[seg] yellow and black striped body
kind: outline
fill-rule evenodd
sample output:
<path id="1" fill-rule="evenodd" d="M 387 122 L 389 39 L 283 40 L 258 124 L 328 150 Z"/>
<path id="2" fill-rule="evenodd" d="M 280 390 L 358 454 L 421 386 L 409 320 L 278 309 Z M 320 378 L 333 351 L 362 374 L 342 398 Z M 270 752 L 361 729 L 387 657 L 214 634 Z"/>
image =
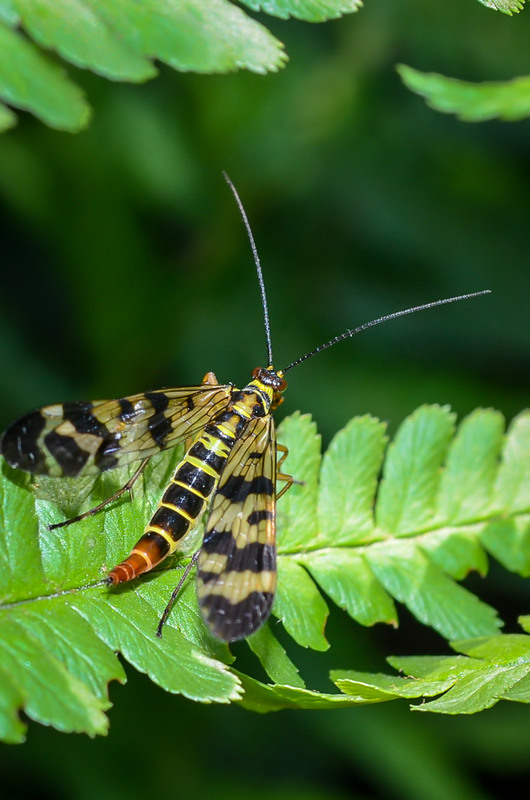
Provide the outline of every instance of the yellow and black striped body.
<path id="1" fill-rule="evenodd" d="M 236 437 L 240 435 L 248 422 L 236 412 L 227 410 L 221 413 L 217 419 L 208 425 L 200 438 L 191 447 L 177 469 L 144 533 L 125 560 L 110 571 L 109 577 L 114 584 L 128 581 L 151 569 L 175 551 L 178 542 L 198 520 L 205 510 L 206 504 L 216 489 L 223 469 Z"/>
<path id="2" fill-rule="evenodd" d="M 151 569 L 176 550 L 178 542 L 211 506 L 203 543 L 198 559 L 197 594 L 202 614 L 211 631 L 221 640 L 230 641 L 248 636 L 266 620 L 272 606 L 276 584 L 275 517 L 276 449 L 275 432 L 271 412 L 281 401 L 281 393 L 287 387 L 282 374 L 271 367 L 254 369 L 250 383 L 241 391 L 230 385 L 219 385 L 211 372 L 201 386 L 157 391 L 111 401 L 59 404 L 34 411 L 13 424 L 2 436 L 1 452 L 11 465 L 39 475 L 70 476 L 93 474 L 146 458 L 189 437 L 198 436 L 178 466 L 150 522 L 128 557 L 109 572 L 108 580 L 112 585 L 128 581 Z"/>
<path id="3" fill-rule="evenodd" d="M 198 561 L 197 590 L 200 607 L 207 623 L 217 637 L 227 641 L 242 638 L 257 628 L 270 612 L 276 585 L 276 555 L 273 530 L 274 514 L 275 470 L 262 464 L 265 449 L 270 446 L 270 427 L 262 422 L 269 419 L 275 393 L 275 385 L 284 382 L 270 371 L 257 368 L 254 379 L 242 390 L 233 389 L 229 405 L 206 426 L 203 433 L 189 449 L 177 469 L 144 533 L 125 560 L 110 571 L 109 578 L 114 584 L 128 581 L 151 569 L 176 550 L 178 542 L 201 517 L 210 498 L 215 495 L 222 513 L 212 511 Z M 246 443 L 245 462 L 260 464 L 259 474 L 248 479 L 236 469 L 224 475 L 227 463 L 237 441 Z M 257 439 L 257 430 L 268 433 L 266 441 Z M 223 517 L 230 509 L 231 513 L 229 524 Z"/>

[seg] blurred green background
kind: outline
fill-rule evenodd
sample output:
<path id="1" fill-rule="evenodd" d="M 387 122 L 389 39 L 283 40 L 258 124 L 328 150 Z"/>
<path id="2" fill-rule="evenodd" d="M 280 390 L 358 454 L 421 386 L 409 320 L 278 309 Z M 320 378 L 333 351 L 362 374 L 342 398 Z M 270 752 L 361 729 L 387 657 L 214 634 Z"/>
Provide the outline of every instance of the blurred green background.
<path id="1" fill-rule="evenodd" d="M 477 406 L 499 408 L 509 419 L 527 405 L 530 359 L 528 244 L 529 237 L 530 122 L 469 125 L 432 111 L 403 87 L 393 67 L 398 62 L 472 81 L 506 79 L 528 72 L 529 12 L 509 19 L 469 0 L 427 5 L 417 0 L 370 2 L 360 14 L 318 26 L 262 18 L 286 45 L 292 62 L 279 75 L 196 76 L 162 68 L 160 77 L 146 86 L 118 85 L 72 70 L 91 98 L 96 113 L 91 127 L 78 137 L 54 132 L 28 117 L 0 140 L 0 227 L 3 255 L 0 319 L 1 427 L 29 408 L 56 401 L 119 396 L 153 388 L 199 382 L 207 369 L 240 386 L 266 357 L 258 289 L 246 235 L 221 170 L 229 172 L 246 207 L 262 259 L 268 291 L 277 368 L 347 328 L 403 307 L 488 287 L 493 295 L 389 323 L 340 345 L 293 371 L 281 415 L 299 409 L 314 415 L 326 443 L 351 416 L 369 412 L 388 421 L 390 432 L 421 402 L 449 403 L 461 417 Z M 204 707 L 170 696 L 131 671 L 128 687 L 111 686 L 110 737 L 94 741 L 31 726 L 27 745 L 0 749 L 1 797 L 86 798 L 164 797 L 317 800 L 321 798 L 484 798 L 509 796 L 529 766 L 528 709 L 507 703 L 476 717 L 451 719 L 410 713 L 404 703 L 333 712 L 291 712 L 261 717 L 234 708 Z M 295 653 L 309 685 L 325 688 L 328 667 L 383 670 L 385 654 L 447 652 L 447 644 L 403 613 L 399 631 L 362 630 L 337 611 L 328 626 L 333 655 Z M 530 593 L 525 582 L 494 566 L 486 581 L 471 577 L 466 584 L 500 610 L 509 630 L 515 630 L 517 614 L 529 611 Z"/>

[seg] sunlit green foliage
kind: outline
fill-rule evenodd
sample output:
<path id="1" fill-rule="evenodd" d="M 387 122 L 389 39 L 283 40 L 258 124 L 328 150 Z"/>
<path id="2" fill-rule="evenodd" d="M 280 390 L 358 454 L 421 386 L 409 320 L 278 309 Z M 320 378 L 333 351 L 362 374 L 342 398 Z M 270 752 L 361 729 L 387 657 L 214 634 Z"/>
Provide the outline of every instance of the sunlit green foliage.
<path id="1" fill-rule="evenodd" d="M 452 639 L 494 635 L 502 623 L 494 610 L 453 581 L 474 569 L 487 571 L 485 548 L 497 554 L 507 568 L 530 573 L 530 416 L 524 413 L 515 421 L 505 442 L 501 414 L 480 410 L 463 422 L 454 440 L 454 416 L 445 407 L 421 407 L 401 426 L 384 459 L 384 425 L 369 417 L 355 419 L 334 438 L 320 465 L 320 440 L 309 417 L 297 415 L 284 421 L 278 433 L 291 451 L 285 466 L 300 480 L 278 504 L 279 596 L 273 612 L 298 644 L 323 650 L 326 609 L 321 590 L 361 624 L 398 623 L 394 600 L 404 603 L 420 621 Z M 5 673 L 4 730 L 6 739 L 16 741 L 21 734 L 15 711 L 22 704 L 31 718 L 67 731 L 106 732 L 107 682 L 125 679 L 114 650 L 165 689 L 202 702 L 240 700 L 244 694 L 239 679 L 224 666 L 232 661 L 227 647 L 212 639 L 201 621 L 192 587 L 187 585 L 161 640 L 155 634 L 158 620 L 176 579 L 171 568 L 113 592 L 97 583 L 111 566 L 122 559 L 136 541 L 180 453 L 154 457 L 134 500 L 86 519 L 72 528 L 46 529 L 70 509 L 79 481 L 38 480 L 37 499 L 18 473 L 5 467 L 2 493 L 2 606 L 0 612 L 0 668 Z M 305 692 L 304 680 L 268 626 L 252 636 L 249 643 L 272 682 L 294 688 L 261 689 L 260 711 L 286 706 L 308 708 L 360 701 Z M 429 690 L 419 682 L 413 696 L 442 693 L 461 679 L 454 662 L 445 682 L 429 673 Z M 122 469 L 117 476 L 104 474 L 96 496 L 87 497 L 84 506 L 109 495 L 127 479 Z M 504 680 L 500 697 L 525 676 L 526 656 Z M 476 711 L 491 704 L 485 688 L 480 702 L 452 706 L 452 713 Z M 359 680 L 357 673 L 348 673 L 338 685 L 348 696 L 359 695 L 350 682 Z M 253 691 L 241 701 L 248 709 L 257 706 Z M 490 673 L 481 671 L 474 678 L 477 693 L 481 675 L 489 685 Z M 197 536 L 180 551 L 191 553 L 197 546 Z M 368 692 L 361 702 L 382 699 Z M 375 499 L 377 474 L 383 474 Z M 443 658 L 434 667 L 445 670 Z M 491 654 L 486 644 L 481 658 Z"/>

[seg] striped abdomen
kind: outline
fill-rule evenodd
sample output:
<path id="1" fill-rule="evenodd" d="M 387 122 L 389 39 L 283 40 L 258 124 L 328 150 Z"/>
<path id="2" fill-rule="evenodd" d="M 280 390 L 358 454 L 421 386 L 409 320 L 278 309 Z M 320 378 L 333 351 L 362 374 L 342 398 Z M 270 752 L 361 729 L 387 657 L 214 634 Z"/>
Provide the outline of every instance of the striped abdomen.
<path id="1" fill-rule="evenodd" d="M 193 527 L 204 511 L 207 502 L 217 487 L 221 473 L 234 444 L 248 422 L 246 416 L 233 409 L 222 413 L 211 424 L 207 425 L 202 435 L 191 447 L 177 469 L 144 533 L 125 560 L 110 571 L 108 580 L 115 585 L 130 580 L 150 570 L 175 551 L 179 540 Z"/>

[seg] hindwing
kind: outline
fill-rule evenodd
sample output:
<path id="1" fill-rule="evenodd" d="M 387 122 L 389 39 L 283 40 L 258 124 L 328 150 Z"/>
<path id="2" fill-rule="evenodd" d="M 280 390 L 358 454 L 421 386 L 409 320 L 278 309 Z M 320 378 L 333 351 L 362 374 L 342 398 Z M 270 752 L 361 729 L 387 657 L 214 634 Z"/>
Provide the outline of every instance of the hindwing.
<path id="1" fill-rule="evenodd" d="M 258 628 L 269 616 L 276 586 L 275 508 L 276 448 L 274 420 L 268 415 L 252 420 L 244 434 L 235 444 L 224 469 L 213 502 L 198 560 L 197 587 L 198 600 L 204 619 L 214 635 L 223 640 L 228 641 L 244 638 Z"/>
<path id="2" fill-rule="evenodd" d="M 51 405 L 32 412 L 12 424 L 4 433 L 1 443 L 1 453 L 12 466 L 36 474 L 44 474 L 56 477 L 94 474 L 142 459 L 173 446 L 202 428 L 230 402 L 232 385 L 202 385 L 148 392 L 110 401 L 78 402 Z"/>

